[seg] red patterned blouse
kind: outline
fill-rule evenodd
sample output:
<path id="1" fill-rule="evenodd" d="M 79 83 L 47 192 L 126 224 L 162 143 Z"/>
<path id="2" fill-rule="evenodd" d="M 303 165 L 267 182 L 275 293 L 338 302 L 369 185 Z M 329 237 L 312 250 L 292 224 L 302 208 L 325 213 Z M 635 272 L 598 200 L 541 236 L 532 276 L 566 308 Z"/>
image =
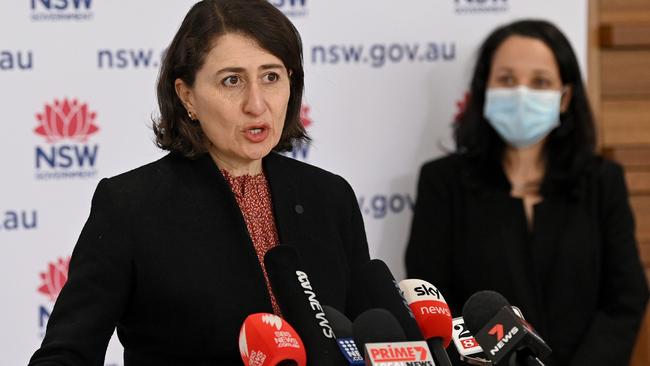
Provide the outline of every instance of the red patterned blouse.
<path id="1" fill-rule="evenodd" d="M 269 292 L 273 308 L 275 314 L 281 315 L 279 306 L 272 291 L 264 265 L 264 256 L 268 250 L 278 244 L 279 239 L 272 208 L 271 194 L 267 180 L 263 173 L 252 175 L 232 176 L 227 171 L 222 169 L 221 171 L 224 177 L 234 194 L 243 216 L 250 236 L 259 261 L 262 268 L 267 288 Z"/>

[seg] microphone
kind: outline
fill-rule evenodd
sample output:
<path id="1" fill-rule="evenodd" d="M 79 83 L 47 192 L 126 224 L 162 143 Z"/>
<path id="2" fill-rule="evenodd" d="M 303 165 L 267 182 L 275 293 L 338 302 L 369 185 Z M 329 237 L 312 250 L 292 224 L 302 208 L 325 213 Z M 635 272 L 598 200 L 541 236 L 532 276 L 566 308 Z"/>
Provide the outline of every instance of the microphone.
<path id="1" fill-rule="evenodd" d="M 452 319 L 452 340 L 454 345 L 461 360 L 469 364 L 483 366 L 492 365 L 492 362 L 486 359 L 481 347 L 466 326 L 463 317 L 457 317 Z"/>
<path id="2" fill-rule="evenodd" d="M 487 357 L 496 365 L 503 363 L 531 366 L 545 365 L 539 358 L 545 359 L 551 353 L 551 349 L 545 342 L 534 330 L 531 325 L 518 315 L 502 295 L 493 291 L 480 291 L 470 296 L 463 306 L 463 316 L 467 326 L 483 349 Z"/>
<path id="3" fill-rule="evenodd" d="M 392 313 L 399 323 L 409 341 L 421 341 L 424 339 L 413 314 L 411 309 L 403 296 L 402 291 L 387 265 L 382 261 L 378 259 L 372 259 L 360 268 L 359 274 L 359 278 L 364 285 L 369 302 L 371 307 L 385 309 Z"/>
<path id="4" fill-rule="evenodd" d="M 452 334 L 452 321 L 451 312 L 444 298 L 438 289 L 431 284 L 425 281 L 417 279 L 405 279 L 398 284 L 403 293 L 405 298 L 415 317 L 415 319 L 432 353 L 436 365 L 447 366 L 451 366 L 451 362 L 445 350 L 451 342 Z"/>
<path id="5" fill-rule="evenodd" d="M 306 366 L 306 355 L 303 343 L 294 329 L 285 321 L 276 315 L 267 313 L 256 313 L 248 316 L 242 325 L 239 335 L 239 348 L 243 362 L 247 366 Z"/>
<path id="6" fill-rule="evenodd" d="M 406 341 L 406 336 L 397 319 L 387 309 L 370 309 L 359 315 L 353 323 L 353 331 L 355 342 L 365 350 L 366 365 L 372 366 L 397 365 L 435 366 L 429 350 L 425 341 Z"/>
<path id="7" fill-rule="evenodd" d="M 323 309 L 336 336 L 336 341 L 342 354 L 346 359 L 349 366 L 364 366 L 365 362 L 353 338 L 352 323 L 347 317 L 336 309 L 324 304 Z"/>
<path id="8" fill-rule="evenodd" d="M 277 245 L 266 252 L 264 262 L 270 284 L 284 318 L 292 324 L 302 337 L 304 343 L 307 350 L 307 363 L 311 366 L 325 366 L 342 365 L 346 362 L 340 352 L 335 340 L 335 335 L 317 297 L 316 290 L 305 272 L 297 251 L 292 247 L 285 245 Z"/>

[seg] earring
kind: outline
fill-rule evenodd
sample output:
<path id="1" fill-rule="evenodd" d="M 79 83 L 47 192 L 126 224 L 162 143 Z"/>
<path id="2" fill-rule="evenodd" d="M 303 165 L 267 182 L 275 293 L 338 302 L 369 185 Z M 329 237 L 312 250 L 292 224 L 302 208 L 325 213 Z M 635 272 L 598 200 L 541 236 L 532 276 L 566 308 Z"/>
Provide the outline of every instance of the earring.
<path id="1" fill-rule="evenodd" d="M 195 116 L 194 115 L 191 111 L 188 110 L 187 112 L 188 116 L 192 121 L 196 120 Z"/>

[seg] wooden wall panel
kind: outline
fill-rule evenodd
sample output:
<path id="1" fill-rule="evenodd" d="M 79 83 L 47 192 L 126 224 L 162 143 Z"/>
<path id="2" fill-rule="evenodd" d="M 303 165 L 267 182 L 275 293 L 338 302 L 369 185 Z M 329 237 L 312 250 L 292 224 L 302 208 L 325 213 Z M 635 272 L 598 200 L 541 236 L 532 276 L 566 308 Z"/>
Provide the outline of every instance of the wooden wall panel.
<path id="1" fill-rule="evenodd" d="M 650 23 L 610 24 L 601 24 L 599 31 L 599 42 L 602 47 L 641 47 L 650 45 Z"/>
<path id="2" fill-rule="evenodd" d="M 635 171 L 627 168 L 626 175 L 626 180 L 629 194 L 634 195 L 650 195 L 650 171 Z"/>
<path id="3" fill-rule="evenodd" d="M 598 28 L 599 46 L 589 42 L 589 76 L 596 75 L 595 84 L 590 87 L 590 95 L 598 122 L 599 146 L 605 155 L 623 164 L 626 172 L 626 179 L 630 193 L 630 202 L 635 214 L 640 256 L 645 268 L 646 276 L 650 279 L 650 0 L 589 0 L 590 15 L 589 20 L 590 37 L 594 38 L 593 29 Z M 650 366 L 650 310 L 647 310 L 629 366 Z M 598 15 L 592 16 L 595 11 Z"/>
<path id="4" fill-rule="evenodd" d="M 650 196 L 638 195 L 640 196 L 630 196 L 630 203 L 634 212 L 636 221 L 636 230 L 637 240 L 641 243 L 650 243 Z"/>
<path id="5" fill-rule="evenodd" d="M 601 123 L 602 141 L 605 146 L 628 145 L 641 145 L 650 143 L 650 98 L 646 99 L 634 100 L 613 100 L 609 99 L 603 100 L 601 110 Z M 649 53 L 648 64 L 645 66 L 648 70 L 648 87 L 650 92 L 650 50 Z M 650 160 L 646 160 L 645 164 L 650 166 Z"/>
<path id="6" fill-rule="evenodd" d="M 650 22 L 650 0 L 598 0 L 599 5 L 600 19 L 601 23 L 616 22 Z"/>
<path id="7" fill-rule="evenodd" d="M 628 50 L 620 50 L 602 50 L 601 55 L 601 90 L 603 98 L 614 97 L 650 97 L 650 49 Z"/>
<path id="8" fill-rule="evenodd" d="M 607 147 L 603 149 L 603 155 L 622 164 L 627 169 L 632 168 L 634 169 L 650 167 L 650 145 L 646 146 L 638 146 L 616 147 Z"/>
<path id="9" fill-rule="evenodd" d="M 631 365 L 636 366 L 646 366 L 650 365 L 650 308 L 648 308 L 645 315 L 637 340 L 632 356 L 632 361 Z"/>

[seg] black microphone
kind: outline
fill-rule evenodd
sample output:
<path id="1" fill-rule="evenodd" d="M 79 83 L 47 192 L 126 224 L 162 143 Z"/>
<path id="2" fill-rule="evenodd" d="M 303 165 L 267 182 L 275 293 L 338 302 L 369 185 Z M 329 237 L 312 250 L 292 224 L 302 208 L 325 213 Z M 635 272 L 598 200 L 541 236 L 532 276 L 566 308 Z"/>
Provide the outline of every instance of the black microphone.
<path id="1" fill-rule="evenodd" d="M 366 365 L 372 366 L 387 365 L 406 365 L 435 366 L 426 342 L 422 341 L 406 341 L 406 335 L 394 315 L 387 310 L 378 308 L 368 310 L 357 317 L 353 324 L 353 332 L 356 343 L 364 350 Z"/>
<path id="2" fill-rule="evenodd" d="M 349 366 L 364 366 L 365 364 L 363 357 L 353 338 L 352 322 L 343 314 L 336 309 L 324 304 L 323 309 L 336 336 L 336 341 L 342 354 L 346 359 Z"/>
<path id="3" fill-rule="evenodd" d="M 371 307 L 376 308 L 382 308 L 387 310 L 394 315 L 404 332 L 408 341 L 420 341 L 425 340 L 416 321 L 415 317 L 406 301 L 398 284 L 387 265 L 382 261 L 378 259 L 373 259 L 362 266 L 359 272 L 359 278 L 362 282 Z"/>
<path id="4" fill-rule="evenodd" d="M 545 365 L 540 359 L 545 359 L 551 354 L 551 349 L 545 342 L 524 319 L 514 312 L 508 301 L 499 293 L 492 291 L 479 291 L 471 296 L 465 303 L 463 307 L 463 317 L 468 328 L 473 334 L 486 355 L 495 365 L 501 364 L 535 366 Z"/>
<path id="5" fill-rule="evenodd" d="M 317 297 L 317 293 L 304 269 L 298 254 L 294 248 L 286 245 L 279 245 L 272 248 L 265 254 L 264 261 L 265 267 L 273 292 L 284 317 L 296 330 L 301 337 L 307 351 L 307 364 L 311 366 L 343 366 L 346 362 L 337 345 L 334 332 Z"/>

